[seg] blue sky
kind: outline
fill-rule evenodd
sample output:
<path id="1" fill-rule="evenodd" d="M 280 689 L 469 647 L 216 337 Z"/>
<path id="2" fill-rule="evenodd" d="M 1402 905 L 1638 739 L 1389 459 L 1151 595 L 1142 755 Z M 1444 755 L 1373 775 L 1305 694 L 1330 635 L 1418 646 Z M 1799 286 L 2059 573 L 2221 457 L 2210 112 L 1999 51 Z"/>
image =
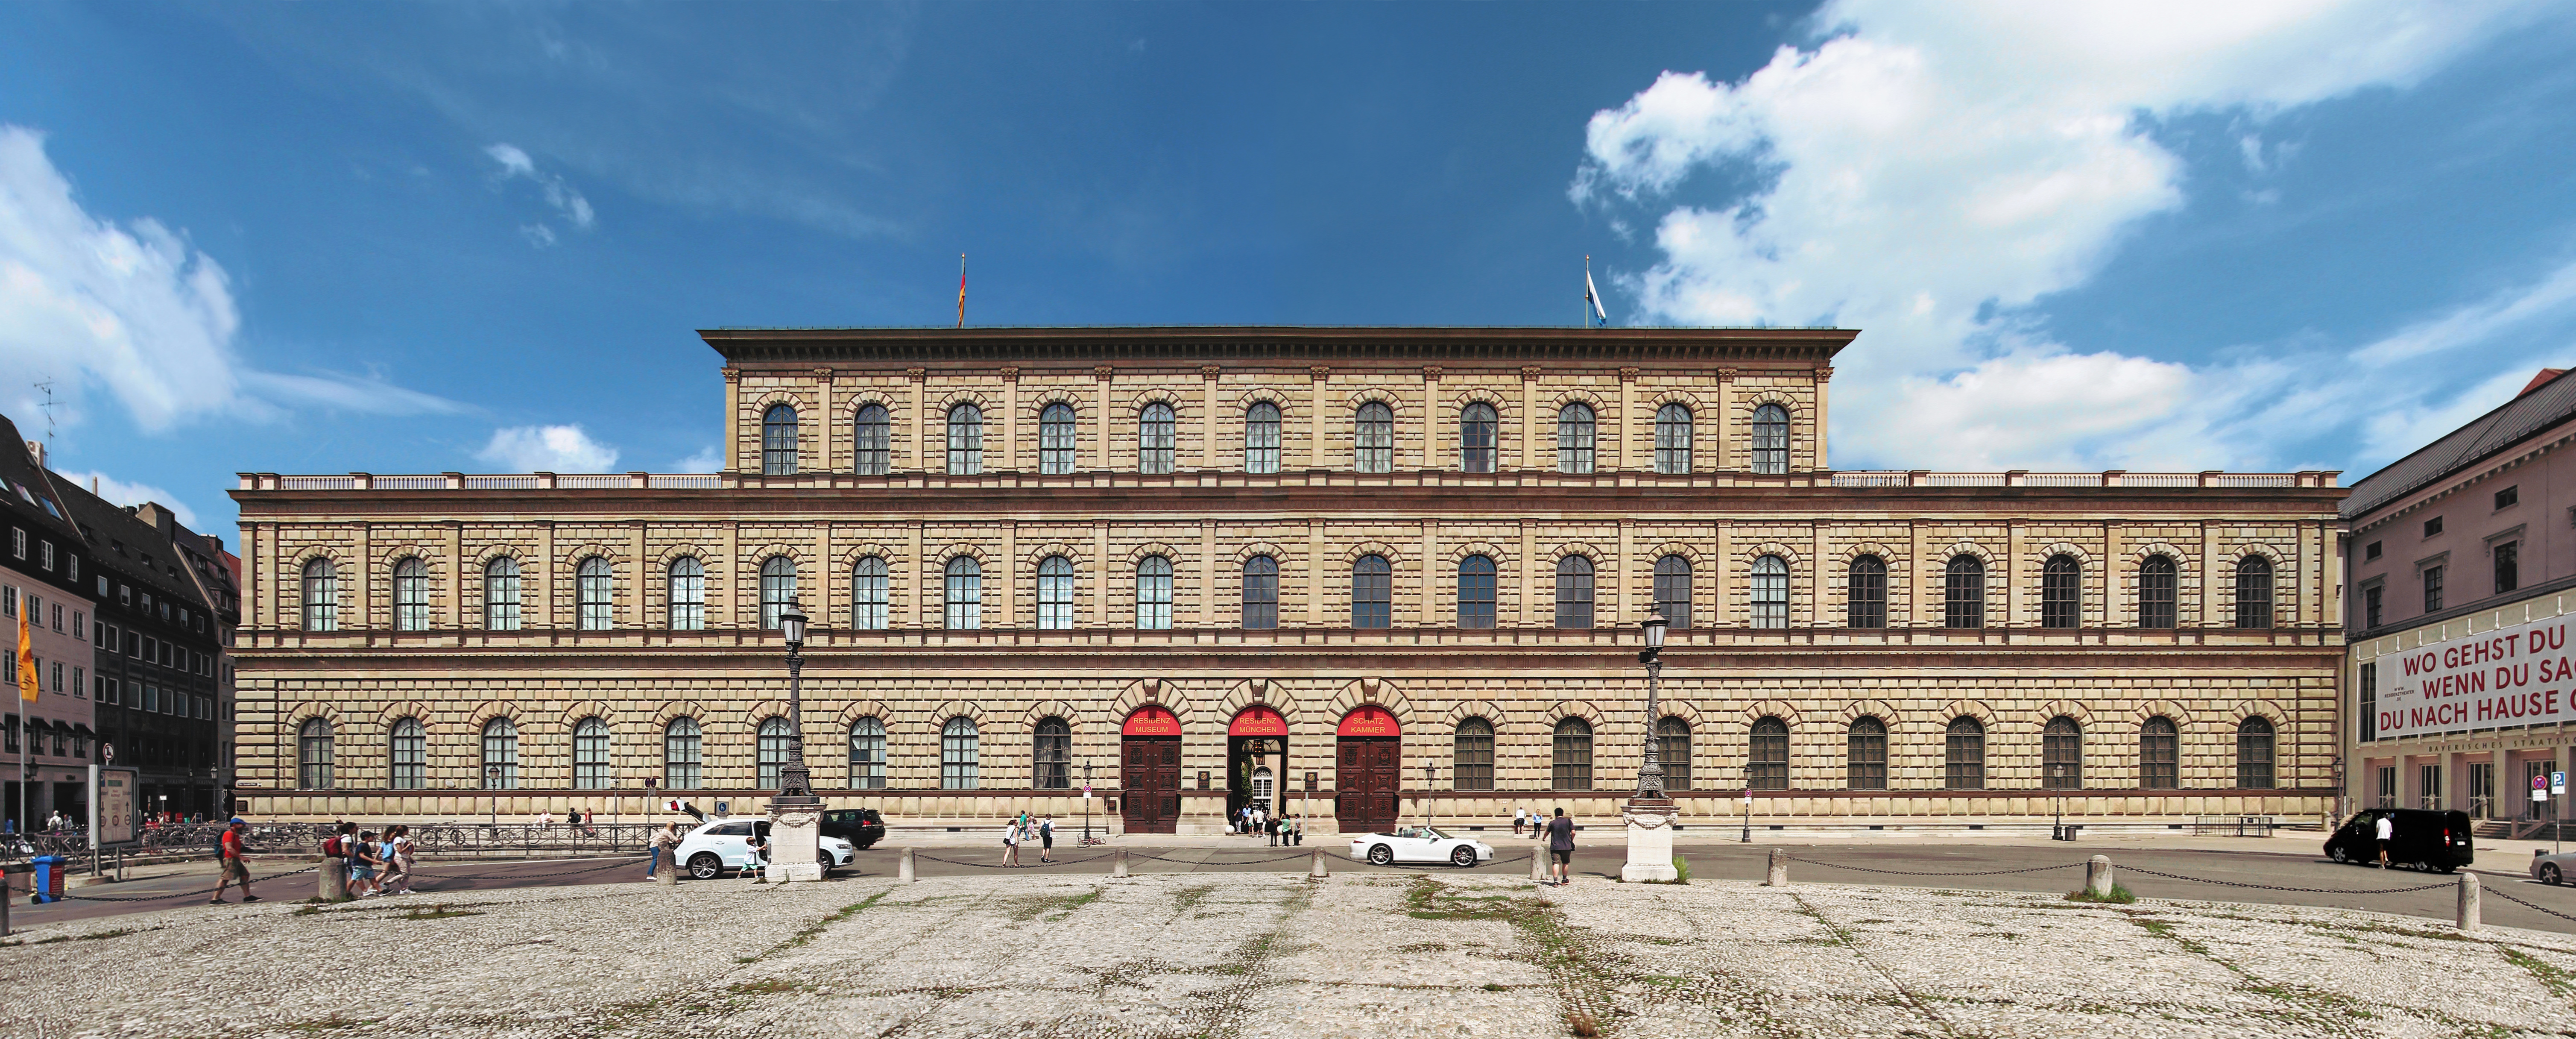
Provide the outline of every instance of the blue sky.
<path id="1" fill-rule="evenodd" d="M 2509 396 L 2533 370 L 2576 358 L 2576 19 L 2546 6 L 2317 3 L 1908 7 L 1902 4 L 1316 5 L 0 5 L 0 408 L 41 436 L 39 379 L 55 384 L 55 467 L 99 478 L 114 498 L 159 497 L 223 532 L 232 473 L 705 467 L 719 432 L 717 361 L 692 330 L 723 325 L 948 324 L 958 252 L 970 253 L 972 323 L 1566 324 L 1590 253 L 1617 324 L 1838 324 L 1864 330 L 1836 375 L 1836 464 L 1911 468 L 2372 469 Z"/>

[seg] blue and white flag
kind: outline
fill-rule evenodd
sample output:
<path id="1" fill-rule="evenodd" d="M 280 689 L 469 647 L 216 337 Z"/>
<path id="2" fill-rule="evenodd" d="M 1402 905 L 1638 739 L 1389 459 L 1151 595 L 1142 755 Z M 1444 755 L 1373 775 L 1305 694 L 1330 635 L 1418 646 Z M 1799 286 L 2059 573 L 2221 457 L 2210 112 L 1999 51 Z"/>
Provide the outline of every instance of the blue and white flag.
<path id="1" fill-rule="evenodd" d="M 1606 312 L 1603 308 L 1601 301 L 1587 264 L 1585 301 L 1589 303 L 1599 325 L 1606 326 Z"/>

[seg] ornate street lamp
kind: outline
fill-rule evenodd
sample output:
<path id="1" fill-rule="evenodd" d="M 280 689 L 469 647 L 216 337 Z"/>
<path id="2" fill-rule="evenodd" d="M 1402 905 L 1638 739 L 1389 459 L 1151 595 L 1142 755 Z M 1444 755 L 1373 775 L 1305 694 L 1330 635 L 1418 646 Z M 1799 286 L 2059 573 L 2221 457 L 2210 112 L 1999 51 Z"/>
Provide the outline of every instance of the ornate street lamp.
<path id="1" fill-rule="evenodd" d="M 801 726 L 801 647 L 806 638 L 807 618 L 797 603 L 791 601 L 784 605 L 778 618 L 780 628 L 788 649 L 787 665 L 790 682 L 788 719 L 790 732 L 787 761 L 781 766 L 779 795 L 773 801 L 814 802 L 809 773 L 804 759 Z"/>
<path id="2" fill-rule="evenodd" d="M 1649 680 L 1646 712 L 1643 762 L 1638 773 L 1637 799 L 1659 800 L 1666 798 L 1665 779 L 1658 746 L 1659 683 L 1662 666 L 1659 655 L 1664 644 L 1669 621 L 1658 610 L 1645 618 L 1642 624 L 1646 648 L 1639 653 L 1639 659 L 1645 666 Z"/>
<path id="3" fill-rule="evenodd" d="M 1677 808 L 1666 794 L 1656 730 L 1659 711 L 1660 651 L 1664 643 L 1668 622 L 1658 609 L 1642 621 L 1646 647 L 1638 654 L 1649 675 L 1643 758 L 1639 771 L 1637 792 L 1628 802 L 1622 813 L 1626 831 L 1628 856 L 1620 877 L 1627 882 L 1671 882 L 1678 877 L 1672 862 L 1672 827 L 1677 820 Z"/>

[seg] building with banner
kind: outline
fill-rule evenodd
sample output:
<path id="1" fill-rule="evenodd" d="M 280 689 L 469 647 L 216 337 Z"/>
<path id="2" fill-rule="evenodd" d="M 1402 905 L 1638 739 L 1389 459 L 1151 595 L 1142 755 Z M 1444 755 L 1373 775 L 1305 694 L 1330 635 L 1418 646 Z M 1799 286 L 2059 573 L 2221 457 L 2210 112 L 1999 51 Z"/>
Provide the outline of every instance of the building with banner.
<path id="1" fill-rule="evenodd" d="M 0 685 L 7 707 L 0 720 L 0 816 L 21 832 L 59 812 L 78 818 L 87 816 L 87 767 L 96 737 L 87 688 L 92 667 L 91 619 L 94 608 L 86 575 L 96 572 L 66 506 L 45 477 L 42 442 L 24 441 L 8 418 L 0 421 L 0 520 L 8 541 L 0 546 L 0 637 L 13 666 L 0 669 L 13 680 Z M 32 678 L 38 696 L 31 702 L 24 698 L 21 681 Z M 31 650 L 22 663 L 18 654 L 22 629 Z"/>
<path id="2" fill-rule="evenodd" d="M 426 818 L 641 805 L 646 782 L 691 800 L 756 805 L 792 746 L 777 617 L 792 604 L 813 620 L 803 653 L 802 752 L 834 805 L 880 807 L 899 824 L 977 825 L 1022 809 L 1078 815 L 1088 785 L 1135 831 L 1210 830 L 1248 804 L 1309 816 L 1317 833 L 1415 819 L 1506 821 L 1516 807 L 1611 817 L 1651 746 L 1690 825 L 1736 820 L 1749 788 L 1757 825 L 2044 826 L 2050 814 L 2162 827 L 2202 814 L 2320 816 L 2332 806 L 2339 625 L 2335 474 L 1834 471 L 1825 442 L 1832 358 L 1858 335 L 1847 330 L 1158 327 L 928 330 L 726 330 L 701 333 L 720 356 L 725 465 L 719 474 L 240 475 L 244 598 L 238 652 L 241 795 L 264 816 Z M 1648 719 L 1638 623 L 1652 611 L 1672 620 L 1658 715 Z"/>

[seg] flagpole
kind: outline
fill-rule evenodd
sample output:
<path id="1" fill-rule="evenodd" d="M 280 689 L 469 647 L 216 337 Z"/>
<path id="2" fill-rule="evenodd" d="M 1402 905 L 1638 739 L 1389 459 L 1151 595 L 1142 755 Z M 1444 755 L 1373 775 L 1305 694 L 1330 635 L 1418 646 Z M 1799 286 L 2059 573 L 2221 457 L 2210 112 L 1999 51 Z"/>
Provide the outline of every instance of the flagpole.
<path id="1" fill-rule="evenodd" d="M 957 328 L 962 329 L 965 316 L 966 288 L 966 254 L 960 253 L 960 281 L 958 297 L 958 315 Z"/>

